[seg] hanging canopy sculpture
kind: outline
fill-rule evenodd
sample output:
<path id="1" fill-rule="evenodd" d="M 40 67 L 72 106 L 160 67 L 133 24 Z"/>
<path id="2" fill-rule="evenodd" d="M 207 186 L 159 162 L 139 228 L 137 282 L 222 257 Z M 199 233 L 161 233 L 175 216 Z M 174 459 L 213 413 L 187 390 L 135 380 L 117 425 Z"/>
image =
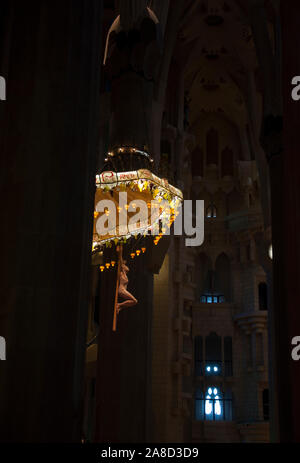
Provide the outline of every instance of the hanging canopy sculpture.
<path id="1" fill-rule="evenodd" d="M 123 259 L 123 246 L 130 247 L 130 258 L 133 259 L 146 253 L 147 237 L 153 237 L 154 245 L 157 245 L 162 236 L 167 233 L 179 212 L 183 198 L 181 191 L 168 183 L 168 181 L 157 176 L 148 169 L 142 168 L 136 170 L 124 171 L 124 166 L 143 165 L 151 165 L 151 159 L 147 152 L 133 148 L 121 147 L 109 153 L 104 170 L 96 176 L 96 186 L 93 235 L 93 251 L 97 252 L 112 248 L 116 249 L 117 259 L 112 259 L 105 262 L 99 267 L 102 272 L 117 265 L 117 281 L 114 307 L 113 330 L 116 330 L 117 315 L 122 308 L 135 305 L 137 301 L 127 290 L 128 279 L 127 277 L 128 267 Z M 126 300 L 119 302 L 119 298 Z"/>

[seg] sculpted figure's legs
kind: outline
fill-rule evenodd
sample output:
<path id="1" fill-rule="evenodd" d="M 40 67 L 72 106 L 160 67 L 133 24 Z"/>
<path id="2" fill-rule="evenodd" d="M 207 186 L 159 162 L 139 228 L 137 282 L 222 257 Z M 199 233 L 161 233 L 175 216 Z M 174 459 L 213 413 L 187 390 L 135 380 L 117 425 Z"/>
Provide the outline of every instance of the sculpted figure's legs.
<path id="1" fill-rule="evenodd" d="M 122 261 L 121 266 L 119 285 L 118 296 L 119 297 L 126 300 L 122 301 L 124 302 L 118 302 L 117 305 L 117 313 L 119 313 L 122 309 L 126 308 L 131 307 L 137 304 L 137 300 L 127 289 L 128 281 L 127 274 L 129 270 L 129 269 L 126 265 L 126 261 Z"/>

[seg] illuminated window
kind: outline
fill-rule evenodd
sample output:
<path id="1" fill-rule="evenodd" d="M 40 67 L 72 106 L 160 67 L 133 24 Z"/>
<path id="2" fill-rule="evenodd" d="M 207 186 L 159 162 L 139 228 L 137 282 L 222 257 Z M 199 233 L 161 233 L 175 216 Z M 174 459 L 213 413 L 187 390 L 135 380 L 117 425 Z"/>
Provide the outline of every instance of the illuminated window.
<path id="1" fill-rule="evenodd" d="M 221 373 L 221 367 L 219 363 L 219 362 L 217 363 L 212 363 L 206 364 L 205 371 L 206 375 L 220 375 Z"/>
<path id="2" fill-rule="evenodd" d="M 195 419 L 202 421 L 219 421 L 223 420 L 230 421 L 232 420 L 232 395 L 231 390 L 227 390 L 225 394 L 222 393 L 220 387 L 211 385 L 206 389 L 205 393 L 199 388 L 196 389 L 195 394 Z"/>
<path id="3" fill-rule="evenodd" d="M 217 387 L 209 387 L 206 392 L 205 397 L 205 416 L 207 420 L 213 420 L 222 419 L 223 415 L 223 404 L 220 391 Z"/>
<path id="4" fill-rule="evenodd" d="M 200 299 L 202 303 L 210 303 L 208 304 L 215 303 L 224 303 L 225 301 L 225 299 L 223 295 L 217 295 L 207 294 L 203 294 Z"/>
<path id="5" fill-rule="evenodd" d="M 201 336 L 196 336 L 194 340 L 194 358 L 195 362 L 194 369 L 196 376 L 223 376 L 228 377 L 233 375 L 232 352 L 232 336 L 225 336 L 222 344 L 222 338 L 215 333 L 210 333 L 210 335 L 204 338 Z M 205 359 L 204 356 L 204 344 L 205 346 Z"/>
<path id="6" fill-rule="evenodd" d="M 222 338 L 215 333 L 210 333 L 210 335 L 205 338 L 205 376 L 213 376 L 222 375 Z"/>

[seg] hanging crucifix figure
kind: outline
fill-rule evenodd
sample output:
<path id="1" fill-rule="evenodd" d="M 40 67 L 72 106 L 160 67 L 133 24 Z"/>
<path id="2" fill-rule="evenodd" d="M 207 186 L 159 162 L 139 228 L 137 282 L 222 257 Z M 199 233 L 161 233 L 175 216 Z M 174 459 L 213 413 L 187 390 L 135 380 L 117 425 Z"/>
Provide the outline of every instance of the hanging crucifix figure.
<path id="1" fill-rule="evenodd" d="M 123 261 L 121 257 L 121 264 L 119 282 L 118 296 L 123 299 L 126 299 L 122 302 L 118 302 L 117 305 L 117 313 L 118 313 L 124 308 L 132 307 L 132 306 L 136 305 L 138 301 L 137 300 L 127 289 L 128 281 L 127 273 L 129 272 L 129 268 L 126 265 L 126 261 Z"/>
<path id="2" fill-rule="evenodd" d="M 114 312 L 113 329 L 115 332 L 116 328 L 116 318 L 120 311 L 125 308 L 131 307 L 137 304 L 137 299 L 127 290 L 128 280 L 127 273 L 130 271 L 122 257 L 122 246 L 119 246 L 117 249 L 119 255 L 118 268 L 118 272 L 116 289 L 115 304 Z M 121 302 L 118 302 L 118 298 L 125 299 Z"/>

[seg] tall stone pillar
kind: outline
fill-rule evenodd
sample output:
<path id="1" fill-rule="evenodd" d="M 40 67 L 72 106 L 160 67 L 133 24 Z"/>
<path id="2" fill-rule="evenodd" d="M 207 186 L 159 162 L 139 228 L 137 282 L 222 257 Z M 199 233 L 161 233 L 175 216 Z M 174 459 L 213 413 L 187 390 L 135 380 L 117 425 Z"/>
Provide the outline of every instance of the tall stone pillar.
<path id="1" fill-rule="evenodd" d="M 100 300 L 98 363 L 96 386 L 96 429 L 95 438 L 96 442 L 125 442 L 129 443 L 149 442 L 151 438 L 151 357 L 152 307 L 153 277 L 146 267 L 143 257 L 132 260 L 127 254 L 125 245 L 123 252 L 130 269 L 128 275 L 129 281 L 128 290 L 139 300 L 137 305 L 120 312 L 117 322 L 117 331 L 112 331 L 114 301 L 117 273 L 112 271 L 104 272 L 101 276 L 101 284 L 102 288 Z"/>
<path id="2" fill-rule="evenodd" d="M 101 294 L 99 322 L 100 326 L 98 365 L 96 389 L 96 426 L 95 441 L 100 442 L 146 442 L 150 440 L 151 414 L 151 341 L 153 277 L 146 267 L 149 249 L 146 255 L 134 260 L 127 258 L 129 269 L 129 289 L 139 302 L 135 307 L 125 309 L 118 315 L 117 332 L 112 331 L 113 310 L 115 294 L 116 274 L 105 272 L 100 276 L 103 290 Z M 107 57 L 105 61 L 105 69 L 111 84 L 111 109 L 109 145 L 111 149 L 127 146 L 149 151 L 149 145 L 154 87 L 160 61 L 159 26 L 157 19 L 152 12 L 141 6 L 147 2 L 119 2 L 120 15 L 114 22 L 107 39 Z M 134 170 L 146 165 L 147 159 L 140 166 L 138 155 L 132 155 L 131 159 L 120 159 L 119 170 Z M 124 246 L 123 255 L 128 255 L 129 243 Z"/>
<path id="3" fill-rule="evenodd" d="M 300 362 L 293 361 L 291 357 L 291 341 L 293 337 L 300 335 L 300 321 L 299 298 L 300 276 L 300 213 L 299 209 L 300 191 L 299 125 L 300 117 L 300 103 L 292 100 L 291 95 L 291 80 L 295 75 L 299 75 L 300 66 L 299 45 L 300 47 L 299 29 L 300 3 L 296 0 L 288 2 L 281 2 L 282 46 L 283 134 L 283 143 L 281 184 L 274 184 L 274 190 L 279 189 L 282 203 L 281 216 L 278 215 L 278 202 L 274 202 L 272 211 L 274 222 L 276 218 L 282 228 L 280 243 L 273 244 L 274 266 L 281 264 L 280 280 L 274 281 L 274 298 L 277 302 L 278 344 L 278 369 L 280 416 L 280 441 L 300 442 L 300 398 L 299 394 L 300 386 Z M 280 259 L 277 263 L 278 255 Z"/>
<path id="4" fill-rule="evenodd" d="M 4 41 L 6 61 L 7 101 L 1 102 L 0 153 L 1 242 L 0 315 L 0 335 L 5 336 L 7 344 L 7 361 L 0 361 L 0 440 L 6 442 L 77 442 L 81 438 L 82 387 L 88 302 L 88 281 L 91 251 L 95 169 L 97 150 L 98 107 L 102 4 L 100 0 L 70 2 L 52 1 L 34 1 L 20 2 L 6 1 L 10 14 L 9 40 Z"/>
<path id="5" fill-rule="evenodd" d="M 281 2 L 282 64 L 283 128 L 282 119 L 277 111 L 279 98 L 275 91 L 273 80 L 278 82 L 278 75 L 270 76 L 271 82 L 268 90 L 270 103 L 274 96 L 275 105 L 269 107 L 269 114 L 266 110 L 262 130 L 262 143 L 269 163 L 272 206 L 271 208 L 272 222 L 273 268 L 273 331 L 274 337 L 272 357 L 274 380 L 275 399 L 278 410 L 277 434 L 276 439 L 281 442 L 300 442 L 300 427 L 299 423 L 300 409 L 300 364 L 292 360 L 291 353 L 292 347 L 291 342 L 293 337 L 300 334 L 300 313 L 297 300 L 300 280 L 300 252 L 299 231 L 300 227 L 299 206 L 300 191 L 299 180 L 300 165 L 299 154 L 299 129 L 300 105 L 291 98 L 291 83 L 293 76 L 299 74 L 300 59 L 297 53 L 299 41 L 297 22 L 300 12 L 299 2 L 293 0 L 289 2 Z M 269 74 L 265 71 L 265 78 Z"/>

